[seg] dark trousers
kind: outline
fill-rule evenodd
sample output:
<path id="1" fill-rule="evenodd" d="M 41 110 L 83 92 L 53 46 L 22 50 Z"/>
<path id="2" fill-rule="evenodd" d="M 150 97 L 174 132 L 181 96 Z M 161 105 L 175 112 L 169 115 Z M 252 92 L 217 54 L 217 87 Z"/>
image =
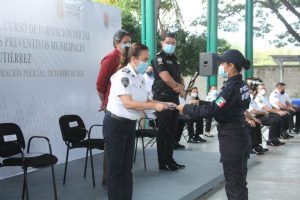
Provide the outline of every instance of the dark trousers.
<path id="1" fill-rule="evenodd" d="M 203 118 L 196 118 L 198 119 L 194 119 L 187 122 L 187 126 L 189 138 L 199 138 L 200 135 L 203 135 Z M 194 122 L 196 125 L 196 131 L 195 133 L 194 126 Z"/>
<path id="2" fill-rule="evenodd" d="M 285 132 L 289 129 L 290 125 L 291 116 L 293 115 L 290 114 L 286 114 L 288 115 L 280 116 L 281 118 L 281 133 L 284 132 Z"/>
<path id="3" fill-rule="evenodd" d="M 252 145 L 252 148 L 256 147 L 260 144 L 262 143 L 262 139 L 261 126 L 258 124 L 256 124 L 256 127 L 247 126 L 247 130 L 250 136 Z"/>
<path id="4" fill-rule="evenodd" d="M 249 153 L 251 148 L 251 140 L 247 132 L 246 127 L 232 127 L 228 128 L 218 125 L 218 133 L 219 145 L 221 156 L 220 162 L 222 161 L 225 180 L 225 188 L 228 200 L 248 200 L 248 193 L 246 177 L 247 177 L 247 161 L 249 157 Z"/>
<path id="5" fill-rule="evenodd" d="M 295 128 L 300 129 L 300 109 L 298 106 L 296 109 L 296 113 L 295 111 L 294 114 L 296 117 L 296 119 Z"/>
<path id="6" fill-rule="evenodd" d="M 184 127 L 186 123 L 186 121 L 184 119 L 178 118 L 178 127 L 177 132 L 174 139 L 175 143 L 179 143 L 181 139 L 181 137 L 183 133 Z"/>
<path id="7" fill-rule="evenodd" d="M 136 124 L 135 121 L 127 120 L 129 121 L 121 121 L 110 116 L 106 113 L 103 123 L 103 132 L 106 143 L 105 150 L 107 160 L 108 164 L 108 178 L 107 182 L 108 198 L 110 200 L 131 200 L 132 198 L 133 183 L 132 180 L 132 172 L 134 148 L 135 134 L 135 128 Z"/>
<path id="8" fill-rule="evenodd" d="M 280 136 L 282 123 L 281 122 L 281 118 L 278 114 L 272 113 L 267 114 L 269 115 L 263 116 L 256 116 L 256 118 L 257 118 L 261 121 L 263 125 L 268 126 L 269 126 L 269 140 L 270 140 L 281 137 Z"/>
<path id="9" fill-rule="evenodd" d="M 158 160 L 159 166 L 162 166 L 172 161 L 173 159 L 173 145 L 175 140 L 174 139 L 178 129 L 178 111 L 176 110 L 164 110 L 166 111 L 158 112 L 157 115 L 157 123 L 158 131 L 157 142 L 157 146 Z"/>
<path id="10" fill-rule="evenodd" d="M 211 131 L 212 117 L 205 118 L 206 120 L 205 126 L 205 130 L 206 132 L 210 132 Z"/>

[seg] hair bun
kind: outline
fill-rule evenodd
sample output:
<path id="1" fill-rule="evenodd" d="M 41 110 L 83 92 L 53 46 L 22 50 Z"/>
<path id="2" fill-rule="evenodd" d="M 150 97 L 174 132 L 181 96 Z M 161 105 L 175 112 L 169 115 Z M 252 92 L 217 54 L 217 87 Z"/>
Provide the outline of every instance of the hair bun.
<path id="1" fill-rule="evenodd" d="M 243 63 L 243 68 L 247 70 L 250 69 L 251 62 L 247 59 L 245 59 Z"/>

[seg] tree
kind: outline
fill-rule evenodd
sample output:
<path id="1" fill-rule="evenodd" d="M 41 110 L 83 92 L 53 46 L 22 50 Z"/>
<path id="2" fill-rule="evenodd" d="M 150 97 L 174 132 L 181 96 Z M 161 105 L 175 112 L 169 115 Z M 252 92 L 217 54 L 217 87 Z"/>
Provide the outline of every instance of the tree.
<path id="1" fill-rule="evenodd" d="M 269 20 L 271 16 L 276 16 L 280 23 L 284 25 L 285 29 L 281 32 L 277 34 L 277 39 L 273 40 L 269 40 L 269 42 L 277 47 L 281 47 L 285 46 L 289 44 L 293 44 L 296 46 L 300 46 L 300 23 L 299 25 L 300 17 L 300 0 L 253 0 L 254 2 L 254 34 L 256 37 L 260 37 L 264 38 L 271 32 L 275 23 L 271 23 Z M 233 0 L 228 5 L 228 0 L 220 0 L 219 7 L 219 27 L 225 31 L 234 32 L 238 30 L 241 23 L 244 22 L 245 15 L 242 15 L 245 7 L 245 3 L 238 3 L 241 1 Z M 200 24 L 206 26 L 206 14 L 196 20 L 194 24 Z"/>

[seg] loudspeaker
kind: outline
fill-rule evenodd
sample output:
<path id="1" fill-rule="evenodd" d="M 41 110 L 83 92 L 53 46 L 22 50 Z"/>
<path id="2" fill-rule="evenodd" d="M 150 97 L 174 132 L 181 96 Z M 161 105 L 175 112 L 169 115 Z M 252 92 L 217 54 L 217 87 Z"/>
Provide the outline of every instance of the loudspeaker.
<path id="1" fill-rule="evenodd" d="M 213 53 L 200 53 L 199 62 L 199 72 L 201 76 L 206 76 L 217 75 L 218 71 L 218 62 L 216 58 L 217 54 Z"/>

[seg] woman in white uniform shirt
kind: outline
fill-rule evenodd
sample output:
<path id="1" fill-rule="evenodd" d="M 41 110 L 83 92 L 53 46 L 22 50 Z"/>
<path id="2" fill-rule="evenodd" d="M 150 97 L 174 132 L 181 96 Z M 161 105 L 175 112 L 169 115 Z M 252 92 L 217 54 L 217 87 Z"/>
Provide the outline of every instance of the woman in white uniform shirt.
<path id="1" fill-rule="evenodd" d="M 107 112 L 104 119 L 103 132 L 106 143 L 106 154 L 109 168 L 108 183 L 108 194 L 109 200 L 128 200 L 132 199 L 132 171 L 133 160 L 136 120 L 139 120 L 141 115 L 141 111 L 153 109 L 157 111 L 161 111 L 170 107 L 171 103 L 163 103 L 151 100 L 148 101 L 145 81 L 142 75 L 145 71 L 148 65 L 149 53 L 147 46 L 140 44 L 133 44 L 129 49 L 127 57 L 129 61 L 128 65 L 116 72 L 111 78 L 111 87 L 107 109 Z"/>

